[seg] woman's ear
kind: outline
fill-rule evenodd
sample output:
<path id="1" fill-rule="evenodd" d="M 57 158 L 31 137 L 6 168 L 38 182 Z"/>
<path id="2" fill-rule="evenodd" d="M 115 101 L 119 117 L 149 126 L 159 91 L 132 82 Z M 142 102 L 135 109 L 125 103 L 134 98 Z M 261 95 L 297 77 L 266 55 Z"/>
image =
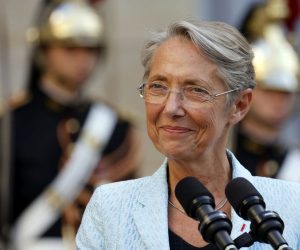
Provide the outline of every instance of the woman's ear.
<path id="1" fill-rule="evenodd" d="M 233 105 L 230 119 L 232 125 L 236 124 L 237 123 L 243 119 L 247 113 L 249 111 L 252 99 L 253 89 L 249 88 L 248 89 L 242 90 L 239 94 Z"/>

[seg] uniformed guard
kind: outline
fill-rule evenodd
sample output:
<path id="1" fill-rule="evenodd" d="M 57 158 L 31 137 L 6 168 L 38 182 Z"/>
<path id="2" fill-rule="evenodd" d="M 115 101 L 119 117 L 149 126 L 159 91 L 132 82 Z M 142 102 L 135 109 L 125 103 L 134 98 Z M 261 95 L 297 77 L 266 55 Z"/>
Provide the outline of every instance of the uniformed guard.
<path id="1" fill-rule="evenodd" d="M 104 39 L 103 31 L 104 27 L 102 20 L 96 11 L 83 1 L 56 1 L 43 9 L 38 19 L 37 25 L 28 32 L 28 38 L 37 45 L 33 56 L 34 60 L 27 93 L 20 101 L 16 103 L 12 115 L 12 183 L 11 248 L 17 250 L 74 249 L 74 237 L 80 222 L 83 211 L 95 187 L 103 182 L 119 181 L 136 177 L 139 160 L 139 137 L 137 131 L 132 122 L 120 116 L 116 110 L 104 102 L 90 100 L 82 94 L 82 90 L 98 61 L 103 59 Z"/>
<path id="2" fill-rule="evenodd" d="M 279 139 L 280 133 L 285 123 L 292 113 L 296 98 L 296 94 L 299 90 L 299 61 L 297 53 L 287 39 L 285 31 L 282 21 L 288 16 L 288 10 L 285 1 L 271 0 L 264 4 L 255 6 L 250 13 L 244 23 L 242 30 L 251 43 L 253 48 L 254 56 L 253 62 L 256 74 L 257 87 L 254 91 L 251 109 L 247 115 L 234 132 L 233 141 L 233 145 L 236 155 L 240 162 L 246 166 L 252 174 L 257 175 L 300 181 L 300 170 L 299 166 L 300 156 L 300 149 L 296 147 L 292 148 L 281 143 Z"/>

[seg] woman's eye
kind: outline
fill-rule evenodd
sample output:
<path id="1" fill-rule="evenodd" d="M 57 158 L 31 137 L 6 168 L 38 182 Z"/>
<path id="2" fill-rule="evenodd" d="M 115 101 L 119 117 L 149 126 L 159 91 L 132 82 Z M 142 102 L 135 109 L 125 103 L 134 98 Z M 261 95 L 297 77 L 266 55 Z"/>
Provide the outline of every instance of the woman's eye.
<path id="1" fill-rule="evenodd" d="M 168 88 L 164 85 L 160 83 L 156 82 L 152 83 L 150 83 L 149 86 L 150 89 L 157 90 L 164 90 Z"/>
<path id="2" fill-rule="evenodd" d="M 192 87 L 188 87 L 187 90 L 188 92 L 192 94 L 196 94 L 209 95 L 209 92 L 205 89 L 200 87 L 194 86 L 190 86 Z"/>

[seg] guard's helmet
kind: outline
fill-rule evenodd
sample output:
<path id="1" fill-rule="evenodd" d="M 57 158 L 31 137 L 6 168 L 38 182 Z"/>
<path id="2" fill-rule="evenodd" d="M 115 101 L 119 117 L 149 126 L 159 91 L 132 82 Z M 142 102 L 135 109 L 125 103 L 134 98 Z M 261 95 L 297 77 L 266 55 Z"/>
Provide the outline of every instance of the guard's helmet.
<path id="1" fill-rule="evenodd" d="M 276 31 L 278 27 L 274 26 L 273 27 L 269 27 L 268 31 L 269 35 L 264 38 L 258 40 L 252 44 L 254 55 L 253 63 L 256 75 L 257 87 L 267 89 L 279 90 L 280 91 L 295 92 L 299 91 L 299 61 L 298 56 L 296 52 L 292 46 L 281 33 Z"/>
<path id="2" fill-rule="evenodd" d="M 69 46 L 87 47 L 98 48 L 103 47 L 103 30 L 104 26 L 101 18 L 97 12 L 93 8 L 83 1 L 75 1 L 68 0 L 66 1 L 60 1 L 57 3 L 51 5 L 43 11 L 38 21 L 37 27 L 30 28 L 27 33 L 27 39 L 39 46 L 43 45 L 58 44 Z"/>
<path id="3" fill-rule="evenodd" d="M 285 0 L 268 0 L 263 4 L 260 3 L 253 6 L 250 10 L 242 25 L 241 30 L 252 46 L 254 54 L 253 64 L 256 75 L 257 87 L 282 91 L 293 92 L 299 91 L 299 60 L 296 51 L 286 37 L 283 27 L 283 20 L 288 17 L 288 9 Z"/>

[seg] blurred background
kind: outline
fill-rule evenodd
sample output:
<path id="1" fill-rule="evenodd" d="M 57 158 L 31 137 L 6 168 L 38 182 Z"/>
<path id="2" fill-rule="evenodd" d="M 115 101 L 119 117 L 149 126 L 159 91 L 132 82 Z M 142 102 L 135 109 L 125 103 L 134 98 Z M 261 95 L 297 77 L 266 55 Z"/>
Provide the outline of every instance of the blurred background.
<path id="1" fill-rule="evenodd" d="M 151 174 L 161 162 L 162 158 L 152 146 L 146 134 L 144 118 L 143 102 L 139 97 L 136 90 L 142 79 L 143 71 L 140 60 L 140 53 L 143 43 L 150 32 L 164 27 L 173 20 L 184 18 L 196 18 L 208 20 L 218 20 L 227 22 L 238 28 L 248 10 L 252 4 L 265 1 L 253 0 L 242 1 L 236 0 L 167 0 L 163 1 L 119 0 L 102 0 L 95 6 L 102 15 L 105 23 L 105 34 L 108 46 L 107 60 L 99 65 L 95 71 L 86 91 L 97 97 L 103 97 L 116 106 L 124 113 L 129 113 L 138 123 L 143 135 L 143 166 L 140 170 L 141 175 Z M 25 4 L 15 0 L 1 0 L 0 32 L 1 36 L 0 51 L 1 58 L 0 79 L 1 86 L 0 97 L 2 105 L 12 96 L 22 92 L 27 78 L 31 46 L 26 40 L 25 36 L 26 30 L 32 25 L 40 0 L 27 0 Z"/>
<path id="2" fill-rule="evenodd" d="M 141 160 L 136 177 L 150 175 L 158 168 L 162 162 L 163 158 L 153 146 L 147 135 L 143 100 L 139 97 L 137 89 L 142 80 L 143 72 L 140 57 L 141 50 L 146 39 L 151 32 L 162 29 L 174 20 L 183 19 L 197 19 L 221 21 L 227 22 L 239 29 L 252 6 L 259 3 L 265 3 L 265 0 L 166 0 L 162 1 L 154 0 L 150 1 L 142 0 L 94 0 L 88 1 L 102 17 L 104 22 L 104 38 L 106 45 L 105 57 L 100 57 L 100 62 L 96 67 L 88 85 L 84 90 L 86 95 L 91 96 L 95 99 L 106 100 L 137 126 L 141 137 Z M 42 4 L 50 1 L 32 0 L 21 1 L 13 0 L 0 0 L 0 114 L 1 118 L 0 129 L 0 159 L 1 201 L 9 200 L 7 189 L 9 185 L 8 181 L 9 169 L 4 165 L 9 166 L 9 146 L 10 120 L 9 113 L 11 100 L 15 100 L 25 92 L 31 66 L 30 62 L 33 49 L 33 45 L 27 41 L 26 34 L 36 19 L 37 12 Z M 269 0 L 273 2 L 284 2 L 289 9 L 290 15 L 288 19 L 284 21 L 284 28 L 286 36 L 299 56 L 300 50 L 300 20 L 299 16 L 300 0 Z M 280 135 L 280 143 L 300 147 L 300 103 L 298 90 L 295 106 L 290 117 L 284 125 Z M 5 221 L 4 217 L 8 206 L 4 207 L 0 220 Z M 255 25 L 259 28 L 259 24 Z"/>

